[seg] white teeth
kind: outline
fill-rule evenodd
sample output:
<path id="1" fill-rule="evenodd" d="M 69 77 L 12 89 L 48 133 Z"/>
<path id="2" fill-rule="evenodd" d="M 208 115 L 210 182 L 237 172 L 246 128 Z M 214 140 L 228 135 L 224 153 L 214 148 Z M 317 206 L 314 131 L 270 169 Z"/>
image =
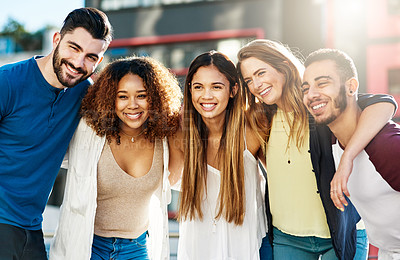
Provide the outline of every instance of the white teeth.
<path id="1" fill-rule="evenodd" d="M 136 119 L 140 117 L 139 116 L 141 115 L 141 113 L 129 114 L 127 114 L 127 113 L 125 114 L 128 118 L 132 119 Z"/>
<path id="2" fill-rule="evenodd" d="M 326 103 L 322 103 L 318 105 L 312 107 L 313 110 L 316 110 L 325 106 L 326 106 Z"/>
<path id="3" fill-rule="evenodd" d="M 206 108 L 210 108 L 214 106 L 216 104 L 202 104 L 202 106 Z"/>
<path id="4" fill-rule="evenodd" d="M 73 69 L 69 66 L 66 67 L 70 70 L 70 71 L 74 73 L 78 73 L 79 72 Z"/>
<path id="5" fill-rule="evenodd" d="M 262 96 L 268 92 L 272 87 L 268 87 L 268 88 L 261 92 L 260 95 Z"/>

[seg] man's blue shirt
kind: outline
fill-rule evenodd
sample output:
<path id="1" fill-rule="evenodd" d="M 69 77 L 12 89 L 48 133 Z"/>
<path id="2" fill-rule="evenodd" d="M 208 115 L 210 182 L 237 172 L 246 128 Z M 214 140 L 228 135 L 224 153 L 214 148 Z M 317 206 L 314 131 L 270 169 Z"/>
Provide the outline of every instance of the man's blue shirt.
<path id="1" fill-rule="evenodd" d="M 90 83 L 89 79 L 74 87 L 62 90 L 53 87 L 47 82 L 40 71 L 35 58 L 12 64 L 0 67 L 0 222 L 32 230 L 41 229 L 42 215 L 50 192 L 71 138 L 79 121 L 79 110 L 82 99 Z"/>

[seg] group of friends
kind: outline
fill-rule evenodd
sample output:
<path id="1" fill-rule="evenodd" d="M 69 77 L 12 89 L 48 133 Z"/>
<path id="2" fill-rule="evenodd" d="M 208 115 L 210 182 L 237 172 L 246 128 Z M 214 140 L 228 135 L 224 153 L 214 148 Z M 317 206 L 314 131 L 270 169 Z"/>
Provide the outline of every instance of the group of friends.
<path id="1" fill-rule="evenodd" d="M 304 62 L 284 44 L 269 40 L 253 40 L 240 49 L 236 66 L 223 52 L 211 51 L 199 55 L 190 64 L 182 92 L 175 76 L 162 64 L 153 58 L 132 56 L 112 61 L 103 68 L 93 82 L 90 77 L 101 61 L 112 39 L 112 27 L 104 13 L 94 8 L 81 8 L 73 11 L 67 16 L 60 31 L 53 35 L 53 49 L 50 54 L 2 66 L 0 75 L 0 259 L 32 260 L 47 258 L 41 225 L 44 208 L 63 159 L 68 168 L 65 192 L 58 225 L 50 250 L 50 259 L 169 259 L 168 213 L 167 206 L 171 199 L 171 188 L 179 191 L 178 219 L 179 223 L 178 259 L 254 260 L 261 259 L 367 259 L 369 243 L 379 248 L 379 259 L 400 259 L 400 160 L 395 158 L 400 150 L 400 127 L 391 120 L 397 105 L 392 96 L 359 94 L 357 71 L 351 58 L 341 50 L 321 49 L 310 54 Z"/>

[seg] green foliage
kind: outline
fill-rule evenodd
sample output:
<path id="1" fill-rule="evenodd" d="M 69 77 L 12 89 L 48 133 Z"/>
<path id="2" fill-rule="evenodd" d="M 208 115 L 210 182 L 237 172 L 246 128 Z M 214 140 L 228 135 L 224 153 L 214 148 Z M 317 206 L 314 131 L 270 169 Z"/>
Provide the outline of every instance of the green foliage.
<path id="1" fill-rule="evenodd" d="M 0 36 L 7 36 L 12 38 L 16 44 L 16 49 L 15 47 L 16 52 L 41 50 L 43 42 L 43 37 L 45 30 L 45 28 L 33 33 L 26 31 L 24 25 L 12 18 L 8 18 L 7 24 L 5 24 L 0 32 Z"/>

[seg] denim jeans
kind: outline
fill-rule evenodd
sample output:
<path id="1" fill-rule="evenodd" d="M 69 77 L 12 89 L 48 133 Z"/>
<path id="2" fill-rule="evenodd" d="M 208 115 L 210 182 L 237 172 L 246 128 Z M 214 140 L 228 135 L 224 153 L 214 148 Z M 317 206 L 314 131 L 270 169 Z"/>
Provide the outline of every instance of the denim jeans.
<path id="1" fill-rule="evenodd" d="M 18 227 L 6 224 L 0 224 L 0 259 L 28 260 L 47 260 L 47 254 L 45 248 L 42 230 L 28 230 Z"/>
<path id="2" fill-rule="evenodd" d="M 295 236 L 284 233 L 278 229 L 274 227 L 274 234 L 273 249 L 274 259 L 285 260 L 292 260 L 296 259 L 309 260 L 317 260 L 321 256 L 321 260 L 337 260 L 332 244 L 331 239 L 320 238 L 312 236 L 304 237 Z"/>
<path id="3" fill-rule="evenodd" d="M 354 259 L 355 260 L 366 260 L 368 257 L 368 253 L 369 245 L 366 230 L 364 229 L 362 230 L 357 230 L 357 244 L 356 253 Z"/>
<path id="4" fill-rule="evenodd" d="M 273 243 L 274 247 L 273 249 L 274 259 L 305 259 L 319 259 L 320 255 L 322 260 L 334 260 L 338 259 L 333 248 L 331 238 L 327 239 L 309 236 L 310 237 L 299 237 L 286 234 L 275 228 L 274 229 L 274 239 Z M 357 260 L 366 260 L 368 252 L 368 239 L 365 230 L 357 230 L 357 244 L 356 253 L 354 259 Z"/>
<path id="5" fill-rule="evenodd" d="M 272 255 L 273 255 L 272 251 L 272 247 L 270 243 L 268 234 L 263 238 L 261 246 L 259 250 L 260 256 L 260 260 L 271 260 L 273 259 Z"/>
<path id="6" fill-rule="evenodd" d="M 140 260 L 149 260 L 146 243 L 147 237 L 147 231 L 135 239 L 131 239 L 117 238 L 114 237 L 110 238 L 94 235 L 91 260 L 131 260 L 135 259 Z"/>

